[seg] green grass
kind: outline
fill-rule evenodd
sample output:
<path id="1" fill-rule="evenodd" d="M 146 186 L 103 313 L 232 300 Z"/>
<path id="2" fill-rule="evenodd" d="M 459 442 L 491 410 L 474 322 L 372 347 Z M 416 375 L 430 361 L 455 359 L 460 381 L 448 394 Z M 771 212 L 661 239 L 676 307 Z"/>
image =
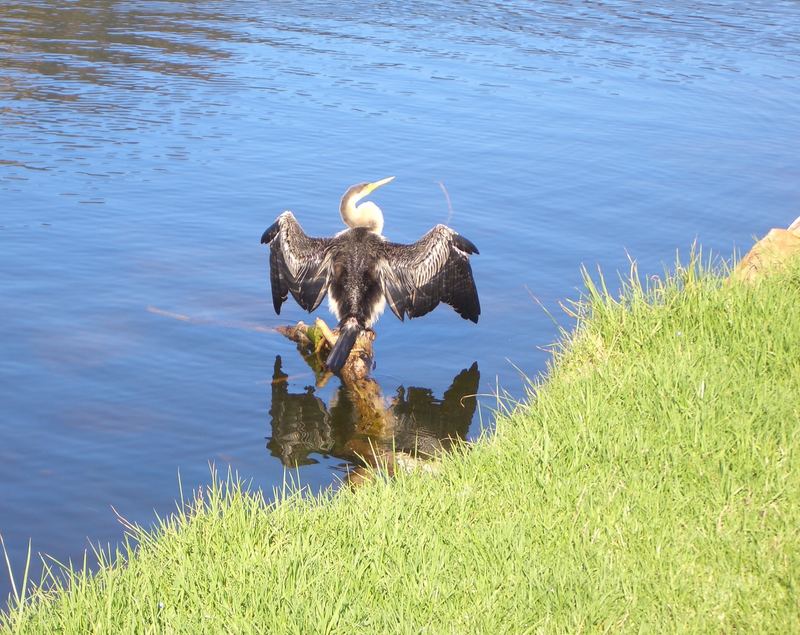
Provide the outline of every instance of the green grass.
<path id="1" fill-rule="evenodd" d="M 67 592 L 37 593 L 6 617 L 5 627 L 19 633 L 271 632 L 278 633 L 497 633 L 605 631 L 800 632 L 800 345 L 800 267 L 755 286 L 723 283 L 721 275 L 702 271 L 696 261 L 662 281 L 627 284 L 622 300 L 589 281 L 585 300 L 575 307 L 579 328 L 565 335 L 546 378 L 532 384 L 529 403 L 498 419 L 496 434 L 446 458 L 439 474 L 412 473 L 317 499 L 288 494 L 271 506 L 229 480 L 197 496 L 189 514 L 164 521 L 155 535 L 134 531 L 142 546 L 122 561 L 107 561 L 99 575 L 74 574 Z"/>

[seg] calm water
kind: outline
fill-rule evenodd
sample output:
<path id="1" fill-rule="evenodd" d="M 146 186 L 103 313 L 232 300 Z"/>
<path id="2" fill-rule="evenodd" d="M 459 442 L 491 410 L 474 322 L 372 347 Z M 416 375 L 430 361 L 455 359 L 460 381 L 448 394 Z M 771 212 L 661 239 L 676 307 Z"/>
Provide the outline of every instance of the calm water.
<path id="1" fill-rule="evenodd" d="M 331 483 L 369 438 L 412 448 L 418 438 L 470 437 L 491 420 L 491 397 L 454 406 L 464 394 L 491 394 L 499 386 L 519 398 L 523 389 L 517 371 L 540 372 L 557 329 L 531 296 L 556 312 L 558 300 L 577 296 L 580 263 L 612 271 L 626 267 L 626 249 L 647 273 L 657 273 L 695 238 L 726 257 L 772 226 L 785 226 L 800 213 L 800 5 L 796 2 L 439 2 L 314 2 L 3 1 L 0 13 L 0 528 L 18 568 L 28 543 L 60 559 L 80 558 L 89 541 L 115 542 L 122 532 L 109 506 L 143 524 L 173 508 L 179 470 L 185 490 L 209 481 L 209 462 L 231 467 L 266 490 L 282 481 L 286 463 L 300 462 L 299 479 L 315 487 Z M 339 231 L 338 199 L 349 184 L 396 174 L 397 180 L 373 196 L 387 215 L 386 234 L 394 240 L 413 241 L 436 222 L 448 222 L 480 247 L 473 265 L 484 309 L 479 325 L 471 325 L 446 308 L 404 325 L 388 313 L 378 325 L 375 377 L 393 414 L 393 431 L 364 429 L 335 379 L 321 390 L 293 345 L 270 328 L 307 317 L 290 301 L 279 319 L 272 311 L 261 233 L 281 210 L 291 208 L 309 233 L 324 235 Z"/>

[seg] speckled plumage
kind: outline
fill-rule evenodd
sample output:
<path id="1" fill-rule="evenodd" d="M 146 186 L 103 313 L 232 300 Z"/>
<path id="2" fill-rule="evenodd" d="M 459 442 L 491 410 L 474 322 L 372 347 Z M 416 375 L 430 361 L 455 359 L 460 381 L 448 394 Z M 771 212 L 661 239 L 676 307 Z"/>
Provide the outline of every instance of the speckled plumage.
<path id="1" fill-rule="evenodd" d="M 270 245 L 270 274 L 273 304 L 277 314 L 290 292 L 301 307 L 310 312 L 316 309 L 327 293 L 331 310 L 339 321 L 340 332 L 346 332 L 346 339 L 354 341 L 358 331 L 373 326 L 386 302 L 399 319 L 419 317 L 431 311 L 441 302 L 449 304 L 465 319 L 477 322 L 480 314 L 480 305 L 468 256 L 479 253 L 475 245 L 445 225 L 437 225 L 416 242 L 408 245 L 390 242 L 379 234 L 365 227 L 350 228 L 331 238 L 315 238 L 307 236 L 291 212 L 286 211 L 263 233 L 261 242 Z M 339 362 L 343 363 L 350 348 L 343 344 L 335 356 L 331 354 L 327 365 L 332 368 Z M 343 360 L 341 348 L 346 348 Z"/>

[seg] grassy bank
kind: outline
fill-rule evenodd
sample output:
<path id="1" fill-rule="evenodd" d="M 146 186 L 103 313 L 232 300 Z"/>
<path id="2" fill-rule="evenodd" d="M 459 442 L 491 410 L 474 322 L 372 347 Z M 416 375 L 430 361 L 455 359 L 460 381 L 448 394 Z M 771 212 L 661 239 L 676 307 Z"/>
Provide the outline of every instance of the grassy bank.
<path id="1" fill-rule="evenodd" d="M 290 496 L 272 507 L 233 486 L 220 486 L 195 501 L 192 516 L 169 521 L 125 564 L 108 565 L 97 577 L 76 576 L 68 592 L 35 596 L 28 608 L 10 615 L 5 626 L 19 632 L 277 632 L 505 633 L 602 630 L 800 632 L 800 467 L 800 268 L 755 286 L 729 285 L 693 266 L 679 269 L 668 282 L 651 282 L 649 290 L 631 284 L 618 302 L 590 283 L 576 333 L 566 336 L 546 380 L 535 386 L 532 402 L 498 421 L 496 435 L 445 459 L 440 474 L 407 474 L 319 501 Z"/>

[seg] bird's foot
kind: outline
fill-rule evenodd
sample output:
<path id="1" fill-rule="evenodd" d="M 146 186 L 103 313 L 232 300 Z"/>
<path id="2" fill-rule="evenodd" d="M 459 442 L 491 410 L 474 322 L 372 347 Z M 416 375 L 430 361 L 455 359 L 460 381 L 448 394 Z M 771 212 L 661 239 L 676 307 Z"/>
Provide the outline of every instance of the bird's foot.
<path id="1" fill-rule="evenodd" d="M 315 319 L 315 326 L 323 336 L 316 342 L 315 349 L 315 353 L 320 353 L 322 349 L 326 344 L 331 348 L 334 346 L 338 338 L 338 336 L 332 332 L 325 322 L 320 318 Z"/>

